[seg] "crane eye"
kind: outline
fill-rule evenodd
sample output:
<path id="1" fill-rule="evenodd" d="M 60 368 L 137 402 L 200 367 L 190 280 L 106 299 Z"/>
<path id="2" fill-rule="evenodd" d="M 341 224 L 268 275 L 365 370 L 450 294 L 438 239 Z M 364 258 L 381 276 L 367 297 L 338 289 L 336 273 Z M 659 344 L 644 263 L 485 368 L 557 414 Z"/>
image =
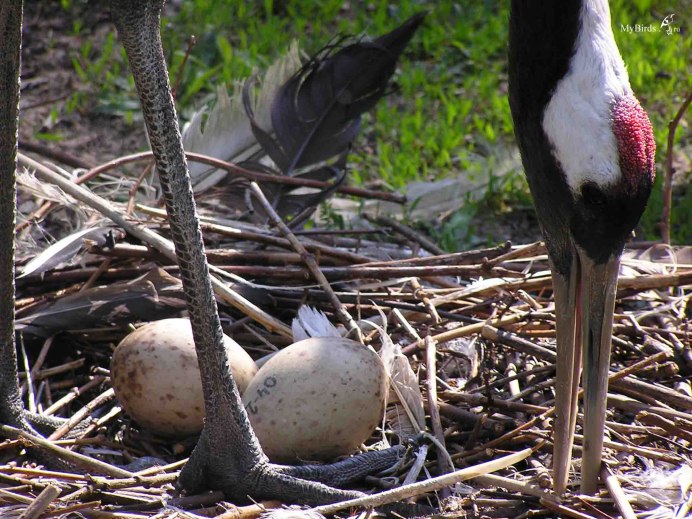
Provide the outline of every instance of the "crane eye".
<path id="1" fill-rule="evenodd" d="M 607 198 L 605 194 L 596 184 L 590 182 L 582 185 L 581 188 L 581 194 L 584 201 L 587 205 L 592 206 L 602 206 L 606 204 Z"/>

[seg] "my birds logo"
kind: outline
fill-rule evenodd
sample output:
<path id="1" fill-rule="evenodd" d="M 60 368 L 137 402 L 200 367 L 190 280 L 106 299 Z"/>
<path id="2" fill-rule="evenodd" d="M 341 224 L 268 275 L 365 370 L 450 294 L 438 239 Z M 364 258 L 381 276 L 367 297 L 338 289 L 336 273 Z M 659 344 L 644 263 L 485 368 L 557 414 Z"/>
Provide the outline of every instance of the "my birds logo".
<path id="1" fill-rule="evenodd" d="M 620 23 L 620 31 L 630 33 L 664 33 L 668 36 L 681 33 L 681 29 L 676 22 L 676 16 L 674 12 L 665 16 L 659 25 L 655 23 L 643 24 L 635 23 L 637 24 L 624 24 Z"/>

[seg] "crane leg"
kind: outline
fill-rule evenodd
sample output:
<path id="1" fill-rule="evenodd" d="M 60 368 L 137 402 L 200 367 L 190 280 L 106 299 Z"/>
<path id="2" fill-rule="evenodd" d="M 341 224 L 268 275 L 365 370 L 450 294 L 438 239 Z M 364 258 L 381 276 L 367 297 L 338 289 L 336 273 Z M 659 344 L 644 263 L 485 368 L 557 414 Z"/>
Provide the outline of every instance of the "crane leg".
<path id="1" fill-rule="evenodd" d="M 0 5 L 0 76 L 0 243 L 4 244 L 0 248 L 0 422 L 27 431 L 33 431 L 25 417 L 18 385 L 14 330 L 14 312 L 15 296 L 14 273 L 14 234 L 16 211 L 16 171 L 18 128 L 20 57 L 21 43 L 22 13 L 23 3 L 19 1 L 1 0 Z"/>
<path id="2" fill-rule="evenodd" d="M 314 472 L 271 465 L 264 454 L 253 431 L 227 363 L 219 318 L 210 280 L 194 201 L 160 38 L 160 12 L 163 0 L 113 0 L 112 15 L 127 55 L 141 101 L 144 118 L 156 163 L 177 255 L 200 367 L 205 404 L 206 420 L 201 437 L 181 475 L 179 483 L 182 488 L 192 492 L 207 488 L 219 489 L 234 500 L 256 499 L 269 497 L 290 502 L 324 503 L 355 497 L 361 493 L 341 490 L 297 476 L 309 475 L 313 480 L 334 482 L 335 466 L 327 466 Z M 399 455 L 399 450 L 382 454 L 382 460 Z M 364 464 L 373 469 L 377 464 L 363 456 Z"/>

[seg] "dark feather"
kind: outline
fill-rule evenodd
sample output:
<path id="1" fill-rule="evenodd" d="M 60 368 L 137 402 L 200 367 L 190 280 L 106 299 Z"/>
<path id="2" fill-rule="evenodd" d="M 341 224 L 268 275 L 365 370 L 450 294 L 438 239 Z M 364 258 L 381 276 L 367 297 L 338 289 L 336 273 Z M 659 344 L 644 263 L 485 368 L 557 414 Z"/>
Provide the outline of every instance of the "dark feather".
<path id="1" fill-rule="evenodd" d="M 120 282 L 107 286 L 95 287 L 57 299 L 56 301 L 33 308 L 31 312 L 16 321 L 17 329 L 29 334 L 46 337 L 65 331 L 74 331 L 103 326 L 113 326 L 141 320 L 153 320 L 177 315 L 186 306 L 180 281 L 159 269 L 155 269 L 141 277 L 127 282 Z"/>
<path id="2" fill-rule="evenodd" d="M 288 81 L 282 86 L 272 104 L 271 117 L 275 138 L 256 124 L 249 106 L 247 90 L 244 95 L 246 109 L 256 138 L 284 174 L 291 174 L 293 170 L 322 162 L 345 154 L 360 129 L 361 114 L 373 107 L 386 91 L 389 80 L 395 70 L 397 60 L 423 20 L 425 14 L 417 14 L 393 31 L 372 41 L 361 41 L 339 48 L 333 45 L 325 49 L 312 58 Z"/>

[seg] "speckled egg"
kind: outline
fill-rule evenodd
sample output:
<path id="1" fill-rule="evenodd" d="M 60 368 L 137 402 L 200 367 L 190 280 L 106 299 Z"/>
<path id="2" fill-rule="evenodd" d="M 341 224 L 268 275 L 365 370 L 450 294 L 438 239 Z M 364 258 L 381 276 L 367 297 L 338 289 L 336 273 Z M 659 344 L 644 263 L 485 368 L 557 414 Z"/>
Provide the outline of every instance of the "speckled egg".
<path id="1" fill-rule="evenodd" d="M 381 360 L 375 352 L 357 342 L 343 338 L 309 338 L 293 344 L 278 353 L 262 366 L 244 393 L 243 401 L 254 429 L 265 452 L 272 461 L 289 463 L 299 460 L 328 460 L 351 453 L 371 435 L 382 418 L 386 400 L 387 380 Z"/>
<path id="2" fill-rule="evenodd" d="M 203 427 L 204 407 L 200 374 L 189 320 L 180 318 L 160 320 L 146 324 L 125 337 L 115 349 L 111 364 L 111 380 L 116 396 L 123 408 L 137 423 L 162 436 L 179 438 L 199 433 Z M 257 367 L 251 357 L 231 338 L 224 336 L 233 375 L 241 394 L 257 371 Z"/>

